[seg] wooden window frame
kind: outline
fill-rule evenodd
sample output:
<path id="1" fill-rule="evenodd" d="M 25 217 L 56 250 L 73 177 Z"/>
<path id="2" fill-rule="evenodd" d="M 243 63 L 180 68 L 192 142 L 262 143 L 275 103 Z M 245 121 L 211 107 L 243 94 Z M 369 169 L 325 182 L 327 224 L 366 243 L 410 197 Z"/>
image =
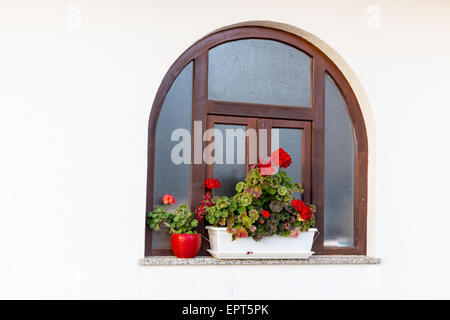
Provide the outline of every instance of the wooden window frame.
<path id="1" fill-rule="evenodd" d="M 205 37 L 191 46 L 176 60 L 164 77 L 154 100 L 149 120 L 148 135 L 148 157 L 146 213 L 153 209 L 153 193 L 156 126 L 165 97 L 174 81 L 188 63 L 194 62 L 192 121 L 201 121 L 204 133 L 207 126 L 207 117 L 211 115 L 229 117 L 265 118 L 271 121 L 291 120 L 306 121 L 311 124 L 311 177 L 310 199 L 317 206 L 316 227 L 321 231 L 312 249 L 318 254 L 366 255 L 368 147 L 366 127 L 357 98 L 348 81 L 336 65 L 318 48 L 303 38 L 289 32 L 265 26 L 239 26 L 220 30 Z M 249 38 L 273 40 L 286 44 L 304 52 L 311 57 L 312 65 L 311 106 L 298 107 L 208 100 L 208 50 L 226 42 Z M 356 146 L 355 155 L 354 220 L 354 247 L 324 247 L 324 140 L 325 118 L 325 77 L 326 73 L 333 79 L 345 100 L 354 126 Z M 190 204 L 193 209 L 200 203 L 205 191 L 204 186 L 207 164 L 191 164 L 191 176 Z M 152 249 L 152 231 L 146 223 L 145 236 L 145 256 L 158 255 L 171 255 L 171 249 Z M 200 254 L 206 254 L 207 245 L 204 240 Z M 201 156 L 192 151 L 192 158 Z M 203 222 L 200 226 L 200 232 L 204 232 Z"/>

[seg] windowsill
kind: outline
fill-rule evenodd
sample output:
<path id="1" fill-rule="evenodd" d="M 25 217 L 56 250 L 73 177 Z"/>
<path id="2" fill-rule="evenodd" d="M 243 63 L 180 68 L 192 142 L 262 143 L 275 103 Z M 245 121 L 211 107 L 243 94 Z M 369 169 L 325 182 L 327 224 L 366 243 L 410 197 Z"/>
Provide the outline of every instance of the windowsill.
<path id="1" fill-rule="evenodd" d="M 156 256 L 146 257 L 139 260 L 139 265 L 144 266 L 161 266 L 184 265 L 341 265 L 345 264 L 350 265 L 362 265 L 379 264 L 382 259 L 374 257 L 357 255 L 350 255 L 346 256 L 340 255 L 317 255 L 306 259 L 217 259 L 210 256 L 201 256 L 191 259 L 180 259 L 173 256 Z"/>

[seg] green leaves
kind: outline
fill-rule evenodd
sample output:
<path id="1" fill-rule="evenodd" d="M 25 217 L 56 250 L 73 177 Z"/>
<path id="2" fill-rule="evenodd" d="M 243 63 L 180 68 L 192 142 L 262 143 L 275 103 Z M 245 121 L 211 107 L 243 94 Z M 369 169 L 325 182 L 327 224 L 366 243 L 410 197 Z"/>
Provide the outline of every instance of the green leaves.
<path id="1" fill-rule="evenodd" d="M 237 212 L 240 214 L 243 214 L 241 213 L 245 212 L 246 208 L 243 206 L 241 206 L 237 208 Z"/>
<path id="2" fill-rule="evenodd" d="M 304 193 L 303 192 L 303 188 L 300 183 L 296 182 L 293 185 L 293 191 L 298 192 Z"/>
<path id="3" fill-rule="evenodd" d="M 224 196 L 217 199 L 215 199 L 215 205 L 205 209 L 206 213 L 205 219 L 212 225 L 217 227 L 220 226 L 225 226 L 228 218 L 233 217 L 234 213 L 237 208 L 237 204 L 235 200 Z"/>
<path id="4" fill-rule="evenodd" d="M 237 183 L 235 188 L 237 192 L 241 192 L 245 189 L 245 185 L 246 186 L 244 182 L 240 182 L 238 183 Z"/>
<path id="5" fill-rule="evenodd" d="M 147 213 L 148 218 L 147 223 L 151 229 L 157 231 L 161 229 L 161 224 L 167 227 L 169 233 L 176 233 L 187 234 L 198 233 L 194 230 L 198 225 L 198 221 L 190 210 L 186 204 L 182 204 L 172 212 L 168 212 L 161 206 L 156 207 L 154 211 Z"/>
<path id="6" fill-rule="evenodd" d="M 252 196 L 249 194 L 245 193 L 240 197 L 239 204 L 244 207 L 245 207 L 251 204 L 252 202 Z"/>
<path id="7" fill-rule="evenodd" d="M 226 197 L 222 197 L 216 201 L 216 206 L 212 207 L 207 210 L 207 221 L 211 224 L 217 227 L 226 225 L 228 232 L 232 233 L 233 239 L 250 236 L 255 240 L 259 240 L 266 236 L 271 236 L 275 234 L 283 236 L 295 235 L 300 231 L 305 231 L 314 226 L 315 218 L 305 221 L 297 219 L 297 211 L 292 207 L 291 202 L 294 192 L 304 192 L 301 184 L 297 182 L 292 183 L 292 178 L 288 176 L 286 172 L 280 169 L 276 174 L 262 176 L 257 169 L 252 169 L 248 174 L 245 180 L 236 184 L 236 194 L 230 198 Z M 270 212 L 270 218 L 263 218 L 261 214 L 262 210 L 266 210 Z"/>
<path id="8" fill-rule="evenodd" d="M 218 200 L 216 205 L 218 209 L 222 209 L 226 208 L 230 205 L 230 201 L 229 201 L 228 197 L 221 197 L 219 201 Z"/>
<path id="9" fill-rule="evenodd" d="M 258 211 L 255 209 L 251 209 L 248 214 L 253 223 L 258 219 L 259 215 Z"/>
<path id="10" fill-rule="evenodd" d="M 277 189 L 279 195 L 284 196 L 287 194 L 288 190 L 287 188 L 283 186 L 279 186 Z"/>

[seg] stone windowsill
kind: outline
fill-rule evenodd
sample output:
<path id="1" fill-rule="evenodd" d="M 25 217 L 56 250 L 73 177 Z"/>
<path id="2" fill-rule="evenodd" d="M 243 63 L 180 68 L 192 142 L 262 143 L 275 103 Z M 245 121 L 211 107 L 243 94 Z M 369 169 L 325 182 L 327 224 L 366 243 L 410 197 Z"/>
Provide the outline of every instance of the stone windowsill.
<path id="1" fill-rule="evenodd" d="M 357 255 L 342 256 L 336 255 L 318 255 L 305 259 L 217 259 L 210 256 L 201 256 L 191 259 L 180 259 L 173 256 L 156 256 L 146 257 L 139 260 L 139 265 L 144 266 L 161 266 L 184 265 L 340 265 L 345 264 L 349 265 L 376 264 L 380 263 L 382 259 L 374 257 Z"/>

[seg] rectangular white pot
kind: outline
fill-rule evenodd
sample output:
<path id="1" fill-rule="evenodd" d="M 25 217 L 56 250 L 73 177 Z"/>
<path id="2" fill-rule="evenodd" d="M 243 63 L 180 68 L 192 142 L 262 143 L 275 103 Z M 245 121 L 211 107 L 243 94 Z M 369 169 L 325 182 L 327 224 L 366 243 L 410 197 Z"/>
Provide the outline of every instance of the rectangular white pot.
<path id="1" fill-rule="evenodd" d="M 308 257 L 312 254 L 311 249 L 317 229 L 313 228 L 306 232 L 300 232 L 298 238 L 290 237 L 283 237 L 276 235 L 269 237 L 264 237 L 261 241 L 256 241 L 251 238 L 239 238 L 233 241 L 232 236 L 224 227 L 217 227 L 207 226 L 211 250 L 210 253 L 214 256 L 224 258 L 242 257 L 255 258 L 303 258 Z"/>

